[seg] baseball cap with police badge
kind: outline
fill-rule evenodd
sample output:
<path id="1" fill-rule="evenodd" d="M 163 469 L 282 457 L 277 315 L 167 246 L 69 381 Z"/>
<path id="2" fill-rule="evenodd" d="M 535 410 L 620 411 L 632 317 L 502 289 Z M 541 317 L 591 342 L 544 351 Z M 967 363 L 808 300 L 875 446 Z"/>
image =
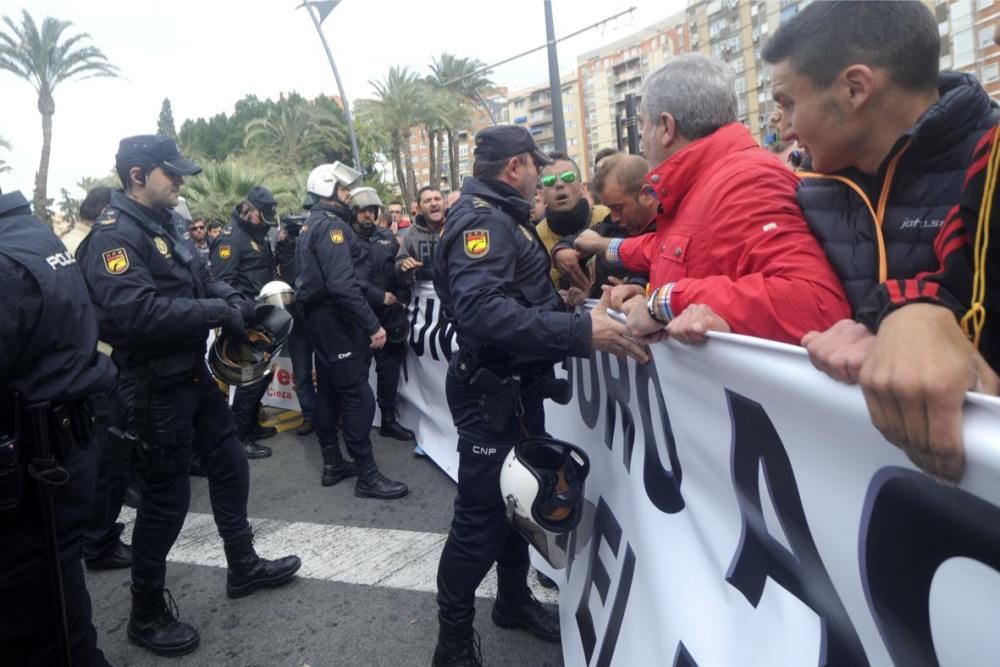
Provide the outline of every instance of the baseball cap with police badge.
<path id="1" fill-rule="evenodd" d="M 540 167 L 553 164 L 552 160 L 539 149 L 527 128 L 513 125 L 496 125 L 482 130 L 476 135 L 474 156 L 477 161 L 494 162 L 526 153 L 530 153 L 536 165 Z"/>
<path id="2" fill-rule="evenodd" d="M 259 211 L 264 222 L 270 225 L 277 225 L 277 220 L 276 213 L 277 207 L 277 203 L 272 194 L 267 188 L 257 185 L 252 188 L 247 196 L 247 201 Z"/>
<path id="3" fill-rule="evenodd" d="M 158 135 L 138 135 L 125 138 L 121 140 L 116 158 L 116 167 L 128 167 L 144 164 L 154 164 L 175 175 L 188 176 L 200 173 L 203 168 L 182 156 L 174 140 L 169 137 Z"/>

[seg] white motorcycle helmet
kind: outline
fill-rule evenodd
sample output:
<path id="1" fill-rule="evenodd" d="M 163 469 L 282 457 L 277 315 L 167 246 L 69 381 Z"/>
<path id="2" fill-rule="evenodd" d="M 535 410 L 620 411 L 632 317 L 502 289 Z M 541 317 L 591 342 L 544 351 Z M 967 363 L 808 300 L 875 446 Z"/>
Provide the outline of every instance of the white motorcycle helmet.
<path id="1" fill-rule="evenodd" d="M 521 440 L 509 452 L 502 466 L 500 477 L 500 488 L 507 510 L 507 516 L 513 527 L 556 569 L 564 568 L 568 563 L 567 535 L 580 524 L 586 504 L 584 498 L 584 483 L 590 468 L 589 458 L 582 449 L 574 445 L 548 437 L 534 436 Z"/>
<path id="2" fill-rule="evenodd" d="M 358 187 L 352 190 L 350 194 L 349 205 L 354 209 L 358 210 L 376 206 L 380 211 L 384 206 L 377 192 L 374 188 L 365 186 L 366 187 Z"/>
<path id="3" fill-rule="evenodd" d="M 295 294 L 293 288 L 285 282 L 276 280 L 267 283 L 262 287 L 256 299 L 257 303 L 270 305 L 285 308 L 293 303 Z"/>
<path id="4" fill-rule="evenodd" d="M 331 164 L 319 165 L 310 172 L 307 181 L 307 192 L 318 197 L 327 198 L 334 198 L 338 184 L 350 189 L 355 187 L 360 181 L 364 174 L 338 161 Z"/>

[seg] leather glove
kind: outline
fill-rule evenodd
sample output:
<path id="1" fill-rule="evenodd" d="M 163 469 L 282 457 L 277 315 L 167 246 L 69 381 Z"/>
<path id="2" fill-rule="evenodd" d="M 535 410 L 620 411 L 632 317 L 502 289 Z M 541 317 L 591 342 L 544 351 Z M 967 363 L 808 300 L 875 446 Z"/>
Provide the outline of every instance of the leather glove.
<path id="1" fill-rule="evenodd" d="M 230 305 L 219 299 L 209 299 L 202 302 L 206 315 L 207 324 L 211 327 L 221 327 L 224 331 L 241 339 L 246 339 L 245 330 L 246 326 L 240 308 Z"/>

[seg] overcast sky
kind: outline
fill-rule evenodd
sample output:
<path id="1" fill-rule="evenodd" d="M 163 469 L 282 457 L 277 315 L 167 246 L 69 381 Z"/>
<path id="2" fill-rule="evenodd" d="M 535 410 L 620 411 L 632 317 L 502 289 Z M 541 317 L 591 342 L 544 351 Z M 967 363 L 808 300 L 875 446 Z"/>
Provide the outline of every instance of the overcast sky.
<path id="1" fill-rule="evenodd" d="M 232 111 L 235 102 L 247 94 L 275 98 L 281 92 L 296 90 L 309 98 L 321 93 L 336 94 L 336 86 L 315 30 L 304 10 L 295 10 L 302 0 L 130 0 L 1 0 L 0 12 L 20 23 L 20 8 L 27 7 L 38 24 L 45 15 L 74 22 L 68 33 L 87 32 L 112 63 L 121 68 L 123 79 L 92 79 L 63 83 L 57 88 L 48 194 L 58 202 L 61 187 L 79 197 L 75 184 L 81 176 L 103 176 L 110 170 L 120 137 L 154 132 L 163 97 L 170 98 L 177 129 L 185 119 Z M 425 74 L 432 57 L 444 51 L 492 63 L 545 43 L 544 0 L 421 0 L 343 0 L 323 24 L 349 100 L 372 96 L 370 80 L 381 78 L 392 64 L 407 65 Z M 640 30 L 684 8 L 684 0 L 605 0 L 600 3 L 553 0 L 555 32 L 559 37 L 635 5 L 634 14 L 561 43 L 558 52 L 561 71 L 575 70 L 577 55 Z M 0 133 L 14 148 L 0 153 L 14 172 L 0 175 L 0 187 L 4 192 L 20 188 L 30 200 L 41 148 L 41 127 L 32 86 L 8 72 L 0 70 Z M 548 80 L 545 50 L 495 69 L 492 79 L 515 90 Z"/>

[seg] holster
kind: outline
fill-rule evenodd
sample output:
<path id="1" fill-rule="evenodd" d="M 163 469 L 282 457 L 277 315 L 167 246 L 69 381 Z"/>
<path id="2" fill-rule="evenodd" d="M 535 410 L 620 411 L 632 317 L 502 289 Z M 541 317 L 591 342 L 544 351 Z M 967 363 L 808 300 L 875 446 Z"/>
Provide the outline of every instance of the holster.
<path id="1" fill-rule="evenodd" d="M 495 431 L 502 433 L 506 430 L 511 417 L 519 413 L 520 403 L 520 377 L 515 373 L 506 372 L 500 368 L 486 365 L 478 356 L 464 348 L 460 348 L 451 363 L 451 372 L 456 379 L 480 393 L 478 402 L 483 420 Z"/>

